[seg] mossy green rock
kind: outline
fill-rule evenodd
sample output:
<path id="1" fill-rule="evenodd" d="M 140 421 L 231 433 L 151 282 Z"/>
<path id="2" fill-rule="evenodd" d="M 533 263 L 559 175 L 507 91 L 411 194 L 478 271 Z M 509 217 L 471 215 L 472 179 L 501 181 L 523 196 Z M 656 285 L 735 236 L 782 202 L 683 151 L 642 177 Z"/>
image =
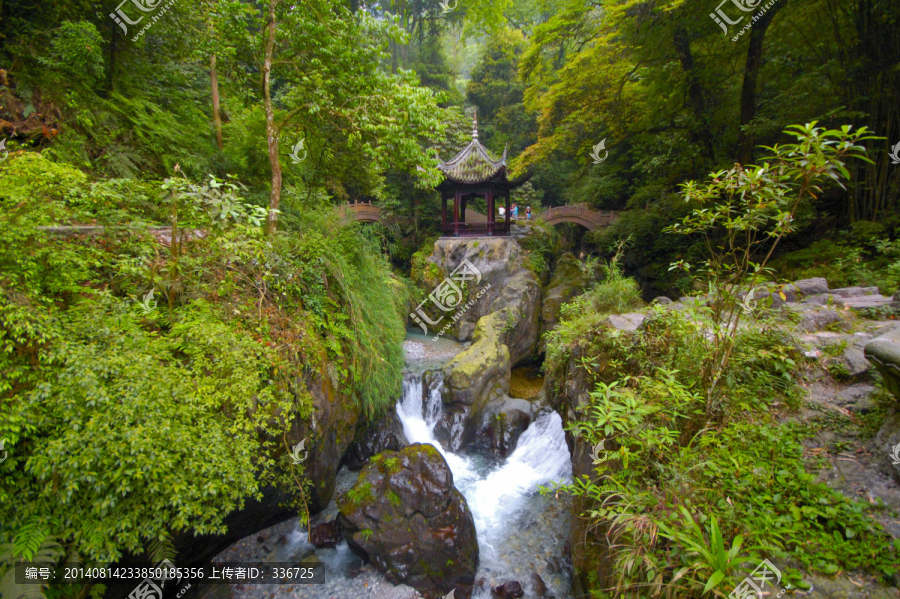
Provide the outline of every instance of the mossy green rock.
<path id="1" fill-rule="evenodd" d="M 439 441 L 452 451 L 458 451 L 473 440 L 474 428 L 473 416 L 479 413 L 492 400 L 505 396 L 509 389 L 511 363 L 509 349 L 501 342 L 503 325 L 505 321 L 503 312 L 496 312 L 481 318 L 476 328 L 471 346 L 456 356 L 444 368 L 443 414 L 434 431 Z"/>
<path id="2" fill-rule="evenodd" d="M 338 519 L 344 536 L 353 550 L 383 573 L 390 582 L 412 586 L 429 599 L 442 598 L 453 589 L 457 598 L 470 596 L 478 563 L 479 553 L 473 517 L 462 494 L 453 485 L 453 475 L 442 455 L 431 445 L 413 444 L 400 451 L 384 451 L 363 468 L 355 485 L 338 503 L 339 513 Z"/>
<path id="3" fill-rule="evenodd" d="M 550 281 L 542 291 L 540 339 L 544 339 L 544 333 L 553 330 L 558 322 L 560 310 L 562 305 L 583 292 L 589 281 L 589 277 L 584 273 L 579 261 L 572 253 L 567 252 L 558 259 L 556 268 Z M 541 341 L 541 350 L 545 350 L 545 342 Z"/>

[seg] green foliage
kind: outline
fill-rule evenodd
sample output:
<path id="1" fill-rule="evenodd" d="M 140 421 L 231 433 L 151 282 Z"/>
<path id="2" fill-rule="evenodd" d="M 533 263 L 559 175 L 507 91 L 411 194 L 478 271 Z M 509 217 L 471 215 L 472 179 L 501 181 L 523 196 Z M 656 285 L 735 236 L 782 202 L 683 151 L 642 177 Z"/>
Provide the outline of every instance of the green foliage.
<path id="1" fill-rule="evenodd" d="M 889 295 L 900 289 L 900 242 L 888 238 L 870 237 L 860 238 L 847 235 L 831 239 L 823 239 L 815 241 L 805 248 L 787 253 L 772 261 L 771 267 L 781 277 L 790 280 L 818 277 L 826 278 L 831 288 L 854 286 L 877 286 L 883 294 Z M 865 220 L 854 224 L 866 224 Z"/>
<path id="2" fill-rule="evenodd" d="M 595 449 L 595 476 L 576 479 L 567 490 L 592 500 L 587 517 L 608 524 L 615 557 L 613 568 L 617 593 L 642 588 L 651 596 L 697 597 L 713 589 L 730 590 L 743 576 L 739 565 L 766 557 L 793 558 L 807 568 L 833 574 L 839 569 L 866 568 L 888 576 L 895 570 L 896 559 L 890 537 L 871 517 L 871 506 L 852 501 L 815 480 L 815 475 L 807 472 L 801 447 L 792 428 L 775 425 L 764 416 L 732 422 L 713 430 L 694 431 L 690 426 L 691 414 L 705 412 L 705 398 L 694 389 L 696 379 L 694 374 L 659 370 L 652 376 L 626 379 L 627 386 L 599 383 L 587 409 L 569 429 Z"/>
<path id="3" fill-rule="evenodd" d="M 354 487 L 347 492 L 347 498 L 350 503 L 358 506 L 371 499 L 374 497 L 372 489 L 372 483 L 366 483 L 354 485 Z"/>
<path id="4" fill-rule="evenodd" d="M 546 370 L 558 370 L 565 367 L 573 345 L 590 334 L 598 328 L 608 315 L 627 312 L 643 306 L 639 288 L 635 280 L 624 275 L 618 263 L 621 253 L 617 253 L 608 263 L 599 265 L 603 278 L 601 282 L 596 282 L 586 292 L 561 306 L 559 323 L 555 329 L 547 333 Z"/>
<path id="5" fill-rule="evenodd" d="M 103 55 L 103 40 L 93 23 L 82 21 L 75 23 L 66 20 L 55 34 L 50 44 L 50 52 L 48 57 L 40 60 L 45 66 L 57 69 L 66 74 L 71 80 L 80 81 L 89 86 L 96 85 L 103 76 L 105 69 Z"/>
<path id="6" fill-rule="evenodd" d="M 225 517 L 270 484 L 283 488 L 291 505 L 302 505 L 309 487 L 302 471 L 280 459 L 282 438 L 292 426 L 308 421 L 313 405 L 308 385 L 321 384 L 330 400 L 373 414 L 394 402 L 401 380 L 405 287 L 393 278 L 377 240 L 354 227 L 334 227 L 318 214 L 298 210 L 292 233 L 266 237 L 259 226 L 264 210 L 245 202 L 240 185 L 211 177 L 199 185 L 180 177 L 155 185 L 117 179 L 89 184 L 80 172 L 33 154 L 23 154 L 0 166 L 0 369 L 0 434 L 10 454 L 0 467 L 0 542 L 12 542 L 15 555 L 33 554 L 46 538 L 89 560 L 113 560 L 127 552 L 169 555 L 172 535 L 183 532 L 221 533 Z M 109 226 L 103 235 L 62 237 L 37 229 L 37 225 L 77 222 L 92 215 Z M 168 309 L 140 309 L 133 300 L 157 286 L 167 291 Z M 174 225 L 167 248 L 143 227 L 156 220 Z"/>
<path id="7" fill-rule="evenodd" d="M 703 286 L 708 289 L 706 300 L 711 334 L 706 336 L 707 356 L 700 364 L 702 385 L 707 399 L 707 415 L 713 418 L 721 400 L 720 380 L 730 360 L 743 315 L 756 309 L 751 299 L 757 291 L 756 286 L 768 273 L 768 263 L 779 242 L 795 230 L 797 217 L 828 183 L 840 183 L 850 176 L 845 162 L 853 158 L 866 160 L 861 142 L 872 139 L 865 128 L 853 131 L 849 125 L 837 130 L 826 130 L 813 124 L 792 126 L 784 134 L 797 138 L 797 143 L 766 148 L 773 154 L 757 166 L 744 168 L 739 165 L 730 170 L 713 173 L 711 181 L 703 184 L 689 182 L 684 185 L 684 201 L 698 206 L 680 223 L 667 228 L 667 232 L 702 237 L 706 249 L 701 273 Z M 671 270 L 691 271 L 691 263 L 681 260 L 672 264 Z"/>

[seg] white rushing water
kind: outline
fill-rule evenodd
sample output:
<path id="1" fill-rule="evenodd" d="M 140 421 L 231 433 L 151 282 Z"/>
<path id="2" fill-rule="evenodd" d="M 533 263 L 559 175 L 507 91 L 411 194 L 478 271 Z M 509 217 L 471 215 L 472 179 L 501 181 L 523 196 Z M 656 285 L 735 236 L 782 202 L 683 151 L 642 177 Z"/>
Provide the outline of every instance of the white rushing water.
<path id="1" fill-rule="evenodd" d="M 409 443 L 427 443 L 437 448 L 445 458 L 453 474 L 455 486 L 462 492 L 473 515 L 481 551 L 479 575 L 497 579 L 518 570 L 510 565 L 523 557 L 506 546 L 513 537 L 520 533 L 522 520 L 537 517 L 535 513 L 546 509 L 546 503 L 538 495 L 539 487 L 554 482 L 568 482 L 571 478 L 571 460 L 565 440 L 560 416 L 555 412 L 542 412 L 520 437 L 515 450 L 504 462 L 486 466 L 472 457 L 453 453 L 444 449 L 432 433 L 442 413 L 441 390 L 444 382 L 438 377 L 427 392 L 427 398 L 423 403 L 423 376 L 408 374 L 403 383 L 403 395 L 397 405 L 397 411 Z"/>

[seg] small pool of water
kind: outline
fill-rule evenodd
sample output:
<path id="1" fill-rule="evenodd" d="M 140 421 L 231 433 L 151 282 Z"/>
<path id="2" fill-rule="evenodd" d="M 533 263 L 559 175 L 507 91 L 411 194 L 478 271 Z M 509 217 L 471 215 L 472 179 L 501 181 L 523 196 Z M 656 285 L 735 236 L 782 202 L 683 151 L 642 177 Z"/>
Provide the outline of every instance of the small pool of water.
<path id="1" fill-rule="evenodd" d="M 516 367 L 511 370 L 510 386 L 509 393 L 510 397 L 529 400 L 535 398 L 542 390 L 544 383 L 544 377 L 540 365 L 534 364 L 532 365 L 525 365 Z"/>

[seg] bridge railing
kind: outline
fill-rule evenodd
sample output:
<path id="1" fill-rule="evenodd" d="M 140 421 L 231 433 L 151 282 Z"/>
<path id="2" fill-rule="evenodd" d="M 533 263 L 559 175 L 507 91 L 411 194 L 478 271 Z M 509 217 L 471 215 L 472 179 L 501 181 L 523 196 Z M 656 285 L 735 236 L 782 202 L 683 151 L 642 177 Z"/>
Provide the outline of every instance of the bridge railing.
<path id="1" fill-rule="evenodd" d="M 482 236 L 504 236 L 509 234 L 509 227 L 506 222 L 498 222 L 494 223 L 482 222 L 448 222 L 442 228 L 444 235 L 449 236 L 461 237 Z"/>
<path id="2" fill-rule="evenodd" d="M 342 218 L 352 215 L 356 216 L 358 220 L 380 220 L 381 212 L 379 207 L 370 203 L 358 202 L 342 204 L 338 208 L 339 216 Z"/>
<path id="3" fill-rule="evenodd" d="M 560 206 L 556 207 L 550 207 L 536 216 L 545 221 L 549 221 L 555 218 L 579 218 L 594 223 L 598 226 L 607 226 L 617 219 L 621 211 L 609 210 L 592 210 L 583 206 Z"/>

